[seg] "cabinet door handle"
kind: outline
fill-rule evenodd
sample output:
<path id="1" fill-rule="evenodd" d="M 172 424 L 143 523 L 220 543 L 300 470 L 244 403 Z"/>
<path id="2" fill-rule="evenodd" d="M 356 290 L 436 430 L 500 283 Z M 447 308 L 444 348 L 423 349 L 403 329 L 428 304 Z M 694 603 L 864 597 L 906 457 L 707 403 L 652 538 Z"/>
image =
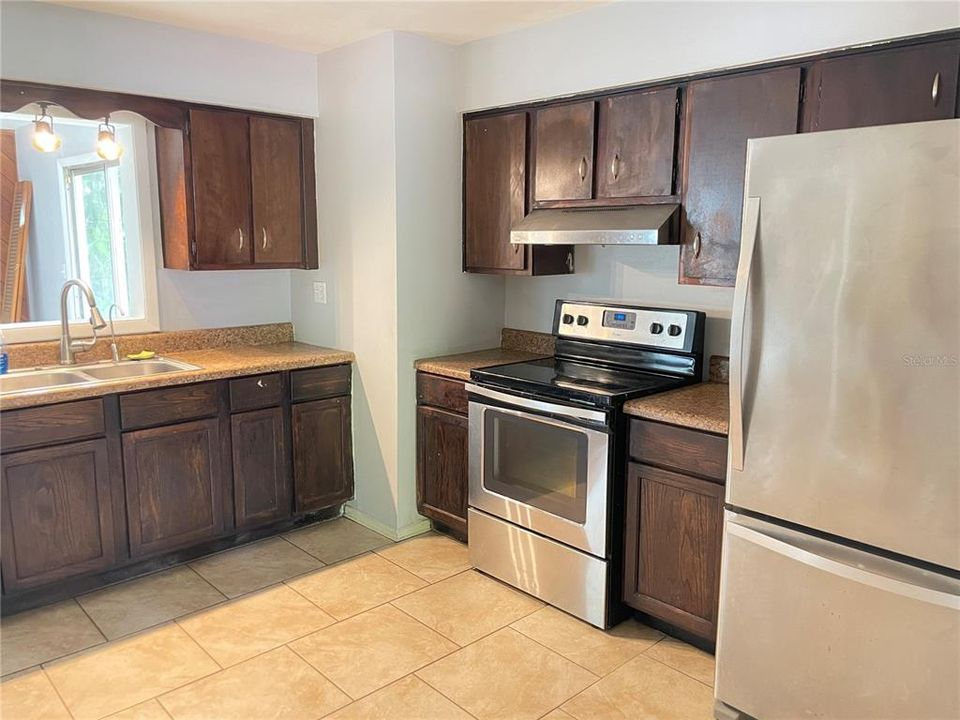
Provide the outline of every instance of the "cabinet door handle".
<path id="1" fill-rule="evenodd" d="M 695 236 L 693 242 L 693 248 L 694 258 L 699 258 L 701 253 L 702 245 L 701 233 L 698 231 Z"/>
<path id="2" fill-rule="evenodd" d="M 586 176 L 587 172 L 587 161 L 585 157 L 582 157 L 579 166 L 579 173 L 581 182 L 585 181 Z"/>
<path id="3" fill-rule="evenodd" d="M 611 173 L 614 180 L 618 179 L 619 172 L 620 166 L 620 158 L 618 152 L 614 157 L 611 163 Z"/>
<path id="4" fill-rule="evenodd" d="M 566 264 L 569 272 L 573 273 L 574 269 L 574 261 L 572 252 L 568 252 L 566 259 Z"/>
<path id="5" fill-rule="evenodd" d="M 239 242 L 238 251 L 242 251 L 244 246 L 244 235 L 242 227 L 238 227 L 239 238 Z"/>
<path id="6" fill-rule="evenodd" d="M 267 232 L 265 228 L 266 227 L 262 227 L 262 248 L 264 251 L 267 247 L 268 243 L 268 239 Z"/>
<path id="7" fill-rule="evenodd" d="M 940 92 L 940 86 L 941 76 L 940 72 L 936 72 L 934 76 L 931 91 L 932 104 L 935 106 L 938 104 Z"/>

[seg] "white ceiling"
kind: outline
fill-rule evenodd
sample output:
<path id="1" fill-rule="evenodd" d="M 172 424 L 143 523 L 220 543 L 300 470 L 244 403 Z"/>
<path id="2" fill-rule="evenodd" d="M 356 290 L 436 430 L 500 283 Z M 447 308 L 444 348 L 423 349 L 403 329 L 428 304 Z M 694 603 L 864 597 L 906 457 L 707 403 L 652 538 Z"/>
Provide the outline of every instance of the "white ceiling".
<path id="1" fill-rule="evenodd" d="M 390 30 L 413 32 L 451 44 L 459 44 L 537 24 L 603 4 L 605 0 L 486 0 L 416 0 L 404 2 L 372 0 L 335 1 L 321 0 L 132 0 L 50 0 L 54 3 L 267 43 L 301 51 L 319 53 Z"/>

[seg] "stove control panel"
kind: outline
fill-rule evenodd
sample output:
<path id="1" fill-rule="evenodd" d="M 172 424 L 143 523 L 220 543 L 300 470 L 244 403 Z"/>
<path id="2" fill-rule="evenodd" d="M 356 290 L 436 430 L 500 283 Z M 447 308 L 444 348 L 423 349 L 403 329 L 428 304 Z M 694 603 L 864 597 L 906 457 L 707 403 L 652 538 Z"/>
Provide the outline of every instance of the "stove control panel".
<path id="1" fill-rule="evenodd" d="M 626 343 L 682 351 L 687 350 L 687 327 L 690 316 L 687 312 L 652 308 L 641 308 L 625 306 L 599 305 L 561 301 L 558 307 L 555 332 L 558 336 L 586 340 Z"/>

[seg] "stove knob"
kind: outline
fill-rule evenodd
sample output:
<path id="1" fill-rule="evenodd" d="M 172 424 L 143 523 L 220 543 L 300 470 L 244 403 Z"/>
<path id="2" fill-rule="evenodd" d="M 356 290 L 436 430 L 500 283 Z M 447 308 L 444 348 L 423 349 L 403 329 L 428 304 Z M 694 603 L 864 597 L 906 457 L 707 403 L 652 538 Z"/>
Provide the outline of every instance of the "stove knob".
<path id="1" fill-rule="evenodd" d="M 585 326 L 587 325 L 589 320 L 587 316 L 579 315 L 577 318 L 577 325 L 581 326 Z"/>
<path id="2" fill-rule="evenodd" d="M 668 329 L 669 336 L 678 336 L 682 333 L 682 328 L 678 325 L 674 324 L 671 324 Z"/>
<path id="3" fill-rule="evenodd" d="M 569 314 L 565 314 L 562 316 L 562 320 L 563 324 L 567 324 L 568 325 L 573 323 L 575 318 L 571 315 Z"/>
<path id="4" fill-rule="evenodd" d="M 655 335 L 659 334 L 663 332 L 663 328 L 662 324 L 654 322 L 650 326 L 650 333 Z"/>

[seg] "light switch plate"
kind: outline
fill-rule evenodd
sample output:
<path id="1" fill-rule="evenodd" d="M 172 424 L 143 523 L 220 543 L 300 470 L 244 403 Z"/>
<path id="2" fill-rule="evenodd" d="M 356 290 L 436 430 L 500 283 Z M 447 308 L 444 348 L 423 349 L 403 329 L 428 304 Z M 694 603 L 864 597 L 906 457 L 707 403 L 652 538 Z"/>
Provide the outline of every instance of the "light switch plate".
<path id="1" fill-rule="evenodd" d="M 326 283 L 322 281 L 313 281 L 313 287 L 314 303 L 325 304 L 327 303 Z"/>

